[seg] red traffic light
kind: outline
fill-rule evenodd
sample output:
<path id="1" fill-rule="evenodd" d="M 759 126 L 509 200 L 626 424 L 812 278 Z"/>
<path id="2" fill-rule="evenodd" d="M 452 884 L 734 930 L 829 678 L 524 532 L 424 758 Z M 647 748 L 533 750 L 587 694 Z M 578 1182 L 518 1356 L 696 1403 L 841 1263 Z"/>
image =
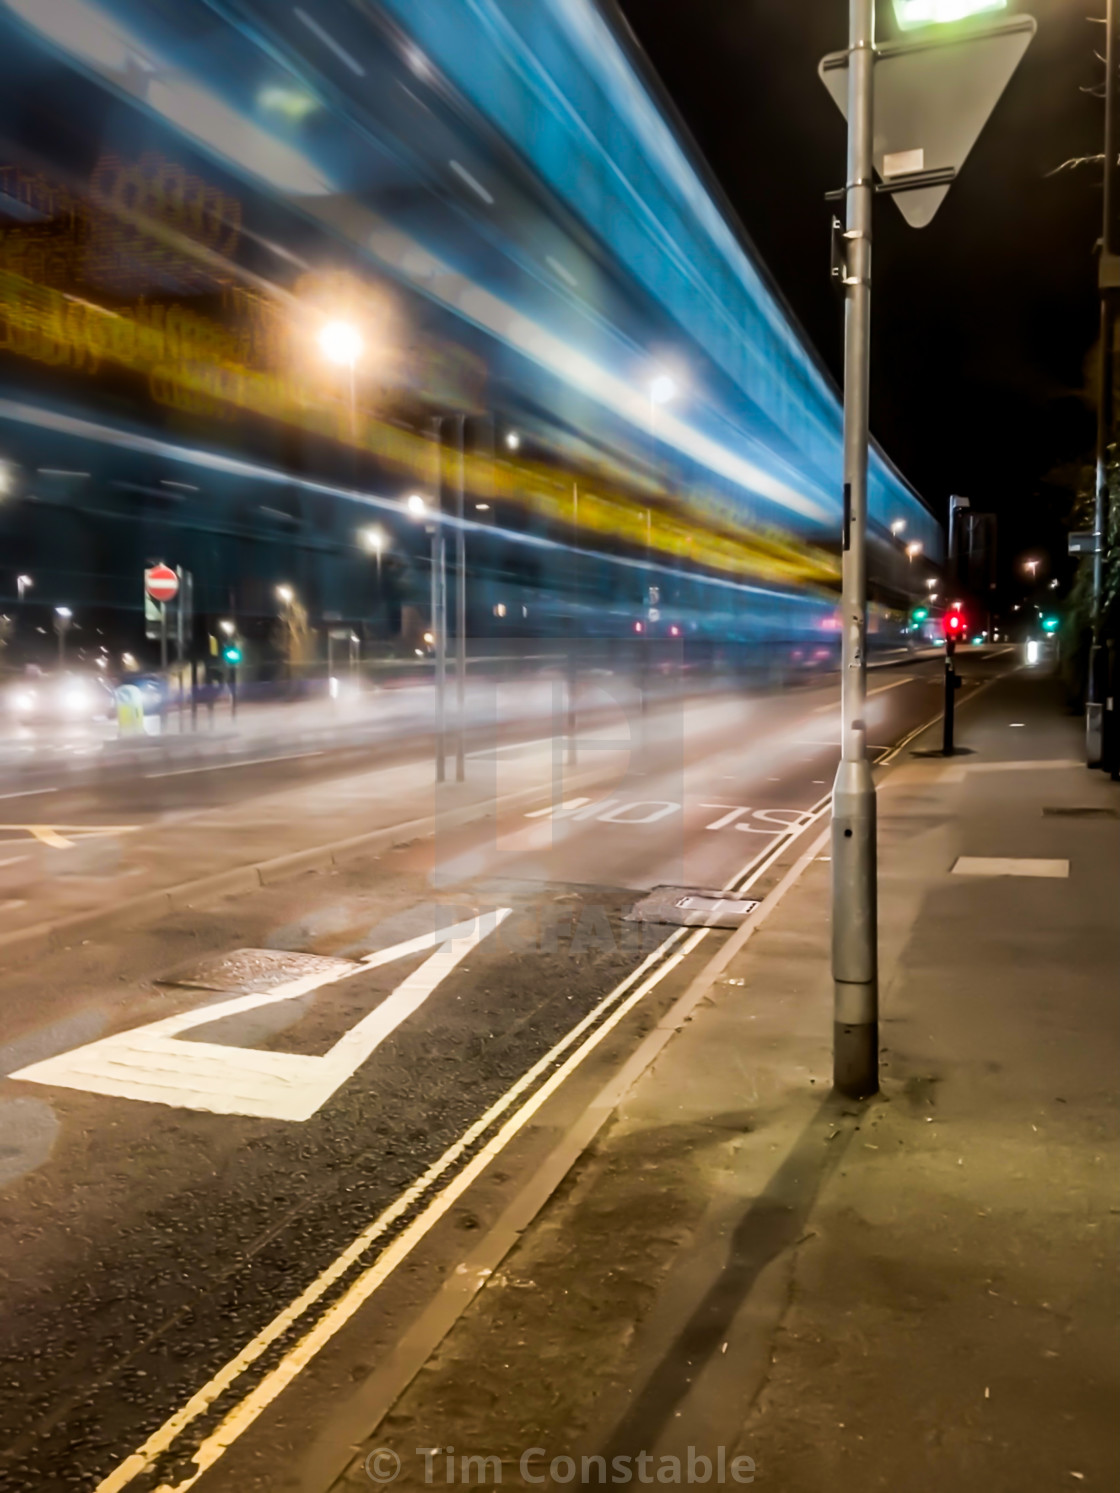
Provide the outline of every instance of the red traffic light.
<path id="1" fill-rule="evenodd" d="M 964 619 L 959 612 L 953 611 L 946 617 L 946 628 L 948 633 L 952 635 L 958 635 L 962 633 L 964 628 Z"/>

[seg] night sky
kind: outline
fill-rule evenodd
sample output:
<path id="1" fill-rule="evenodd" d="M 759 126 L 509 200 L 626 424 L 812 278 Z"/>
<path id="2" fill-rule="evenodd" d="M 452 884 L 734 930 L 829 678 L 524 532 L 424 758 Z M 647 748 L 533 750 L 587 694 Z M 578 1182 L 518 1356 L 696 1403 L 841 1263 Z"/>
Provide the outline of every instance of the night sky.
<path id="1" fill-rule="evenodd" d="M 1038 34 L 932 225 L 913 231 L 887 198 L 877 201 L 873 321 L 872 430 L 901 470 L 942 515 L 952 491 L 970 496 L 974 508 L 999 514 L 1001 571 L 1012 576 L 1024 552 L 1049 553 L 1059 574 L 1066 572 L 1064 525 L 1083 462 L 1093 459 L 1097 316 L 1095 244 L 1100 234 L 1100 166 L 1047 177 L 1063 160 L 1100 151 L 1104 104 L 1083 90 L 1103 84 L 1103 28 L 1086 20 L 1104 0 L 1012 0 L 1008 14 L 1026 11 L 1038 19 Z M 823 193 L 844 183 L 844 122 L 815 74 L 820 56 L 846 46 L 847 0 L 618 0 L 625 17 L 799 320 L 837 377 L 841 366 L 841 304 L 828 278 L 830 205 Z M 878 31 L 880 41 L 897 35 L 889 5 L 882 4 Z"/>

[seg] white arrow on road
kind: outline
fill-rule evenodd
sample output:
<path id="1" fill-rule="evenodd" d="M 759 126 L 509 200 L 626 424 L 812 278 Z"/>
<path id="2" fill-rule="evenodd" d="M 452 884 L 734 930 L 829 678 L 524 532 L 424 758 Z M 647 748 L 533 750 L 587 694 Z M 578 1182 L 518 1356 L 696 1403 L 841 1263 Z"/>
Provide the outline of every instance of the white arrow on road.
<path id="1" fill-rule="evenodd" d="M 416 1011 L 445 977 L 512 911 L 503 909 L 374 952 L 340 975 L 336 967 L 289 981 L 270 990 L 232 998 L 105 1038 L 18 1070 L 11 1077 L 37 1083 L 215 1113 L 297 1121 L 308 1120 L 402 1022 Z M 289 1000 L 433 947 L 435 952 L 323 1055 L 306 1055 L 179 1040 L 183 1032 L 276 1002 Z"/>

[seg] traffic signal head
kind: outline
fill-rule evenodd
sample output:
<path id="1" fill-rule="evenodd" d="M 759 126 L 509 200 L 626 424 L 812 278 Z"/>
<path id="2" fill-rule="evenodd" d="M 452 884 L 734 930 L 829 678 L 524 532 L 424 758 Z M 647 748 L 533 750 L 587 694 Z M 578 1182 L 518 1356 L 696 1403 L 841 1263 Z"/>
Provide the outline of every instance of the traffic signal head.
<path id="1" fill-rule="evenodd" d="M 929 607 L 919 606 L 912 609 L 911 618 L 913 622 L 919 624 L 925 622 L 929 616 Z"/>
<path id="2" fill-rule="evenodd" d="M 242 662 L 242 652 L 240 644 L 235 642 L 229 642 L 223 647 L 222 654 L 223 660 L 227 666 L 236 666 Z"/>
<path id="3" fill-rule="evenodd" d="M 1059 629 L 1060 625 L 1060 618 L 1052 615 L 1041 618 L 1041 625 L 1043 630 L 1047 635 L 1051 635 Z"/>
<path id="4" fill-rule="evenodd" d="M 960 612 L 954 610 L 947 614 L 945 621 L 945 628 L 947 636 L 958 638 L 964 634 L 965 628 L 964 618 Z"/>

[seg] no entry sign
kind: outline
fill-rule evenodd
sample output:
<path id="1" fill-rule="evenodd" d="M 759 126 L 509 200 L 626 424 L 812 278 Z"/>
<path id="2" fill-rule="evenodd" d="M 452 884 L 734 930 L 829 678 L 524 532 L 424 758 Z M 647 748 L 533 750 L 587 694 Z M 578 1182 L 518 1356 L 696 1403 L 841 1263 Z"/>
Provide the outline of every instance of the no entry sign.
<path id="1" fill-rule="evenodd" d="M 179 589 L 179 580 L 176 572 L 167 566 L 160 564 L 144 571 L 144 581 L 146 593 L 156 602 L 165 603 L 174 599 Z"/>

